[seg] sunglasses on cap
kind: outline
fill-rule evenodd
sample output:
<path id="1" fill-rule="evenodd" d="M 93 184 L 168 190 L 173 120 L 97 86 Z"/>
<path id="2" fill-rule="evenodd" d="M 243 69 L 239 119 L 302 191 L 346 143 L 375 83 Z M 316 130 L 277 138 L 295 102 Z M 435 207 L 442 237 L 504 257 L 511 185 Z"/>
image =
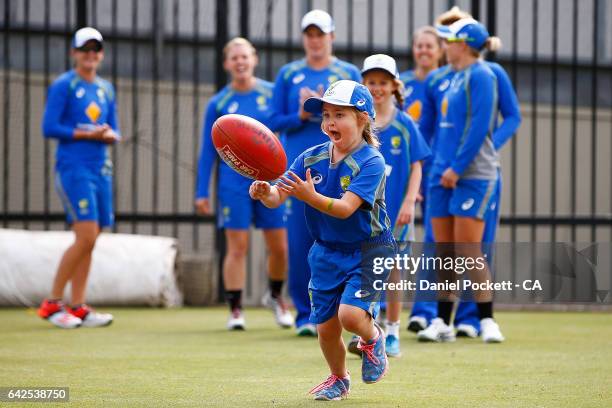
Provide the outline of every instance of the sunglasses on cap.
<path id="1" fill-rule="evenodd" d="M 88 51 L 100 52 L 103 48 L 103 44 L 97 41 L 89 41 L 81 47 L 77 48 L 78 51 L 83 52 L 90 52 Z"/>
<path id="2" fill-rule="evenodd" d="M 474 39 L 470 37 L 466 37 L 464 38 L 445 38 L 444 40 L 449 43 L 454 43 L 463 42 L 474 41 Z"/>

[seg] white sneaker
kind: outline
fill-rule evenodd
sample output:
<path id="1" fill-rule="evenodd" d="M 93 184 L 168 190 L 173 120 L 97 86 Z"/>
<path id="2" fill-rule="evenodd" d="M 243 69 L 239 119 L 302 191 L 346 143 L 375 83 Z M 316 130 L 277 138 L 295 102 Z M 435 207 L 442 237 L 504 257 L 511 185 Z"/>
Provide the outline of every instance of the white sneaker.
<path id="1" fill-rule="evenodd" d="M 60 300 L 54 300 L 44 299 L 37 311 L 37 313 L 40 317 L 49 321 L 56 326 L 65 329 L 73 329 L 81 326 L 82 322 L 81 318 L 72 314 L 70 309 L 66 307 Z"/>
<path id="2" fill-rule="evenodd" d="M 318 333 L 315 325 L 310 323 L 307 323 L 300 326 L 296 329 L 296 334 L 301 337 L 317 337 Z"/>
<path id="3" fill-rule="evenodd" d="M 72 307 L 68 310 L 76 317 L 82 320 L 82 327 L 102 327 L 110 325 L 113 321 L 113 315 L 106 313 L 101 313 L 97 312 L 87 304 L 82 304 L 76 308 Z"/>
<path id="4" fill-rule="evenodd" d="M 242 310 L 238 309 L 234 309 L 230 314 L 227 324 L 227 330 L 245 330 L 246 328 L 244 316 Z"/>
<path id="5" fill-rule="evenodd" d="M 491 318 L 486 318 L 481 320 L 481 334 L 482 338 L 485 343 L 502 343 L 505 339 L 501 332 L 498 324 Z"/>
<path id="6" fill-rule="evenodd" d="M 442 318 L 435 318 L 427 328 L 418 332 L 417 337 L 418 341 L 429 342 L 454 342 L 456 339 L 453 326 L 451 325 L 446 325 Z"/>
<path id="7" fill-rule="evenodd" d="M 459 337 L 463 337 L 476 338 L 478 337 L 478 333 L 475 327 L 471 325 L 462 323 L 457 326 L 457 331 L 456 336 Z"/>
<path id="8" fill-rule="evenodd" d="M 82 327 L 101 327 L 110 325 L 113 321 L 113 315 L 106 313 L 90 312 L 84 317 Z"/>
<path id="9" fill-rule="evenodd" d="M 407 329 L 409 331 L 416 333 L 427 328 L 427 320 L 425 317 L 421 316 L 415 316 L 417 315 L 410 317 L 409 323 Z"/>
<path id="10" fill-rule="evenodd" d="M 282 298 L 274 299 L 268 291 L 266 293 L 262 299 L 262 303 L 266 306 L 273 310 L 275 317 L 276 323 L 282 328 L 291 328 L 294 324 L 294 319 L 292 315 L 286 306 Z"/>
<path id="11" fill-rule="evenodd" d="M 71 329 L 80 327 L 84 323 L 81 319 L 64 310 L 61 310 L 48 317 L 47 321 L 49 321 L 56 326 L 62 328 L 67 329 Z"/>

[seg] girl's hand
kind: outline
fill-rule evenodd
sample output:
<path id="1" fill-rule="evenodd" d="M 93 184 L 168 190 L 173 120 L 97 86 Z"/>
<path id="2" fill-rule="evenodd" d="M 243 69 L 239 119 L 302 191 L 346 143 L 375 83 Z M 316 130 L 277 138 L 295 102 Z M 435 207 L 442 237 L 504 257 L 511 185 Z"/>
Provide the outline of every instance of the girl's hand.
<path id="1" fill-rule="evenodd" d="M 252 199 L 256 200 L 260 200 L 266 197 L 270 194 L 271 188 L 270 184 L 265 181 L 254 181 L 249 188 L 249 194 Z"/>
<path id="2" fill-rule="evenodd" d="M 453 189 L 455 188 L 458 180 L 459 180 L 459 175 L 450 167 L 446 169 L 441 177 L 440 183 L 443 187 Z"/>
<path id="3" fill-rule="evenodd" d="M 410 201 L 404 200 L 399 211 L 396 223 L 398 225 L 403 225 L 410 224 L 414 218 L 415 212 L 415 203 Z"/>
<path id="4" fill-rule="evenodd" d="M 306 169 L 306 180 L 301 180 L 300 177 L 291 171 L 287 173 L 291 178 L 285 176 L 281 176 L 281 182 L 276 186 L 282 191 L 291 196 L 295 197 L 300 200 L 306 202 L 317 194 L 316 193 L 311 175 L 310 169 Z"/>

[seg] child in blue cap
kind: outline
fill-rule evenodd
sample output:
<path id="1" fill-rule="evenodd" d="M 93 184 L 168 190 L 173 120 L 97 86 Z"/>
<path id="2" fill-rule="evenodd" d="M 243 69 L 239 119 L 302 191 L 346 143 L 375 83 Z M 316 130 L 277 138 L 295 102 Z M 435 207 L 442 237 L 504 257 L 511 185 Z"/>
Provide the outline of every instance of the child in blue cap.
<path id="1" fill-rule="evenodd" d="M 385 162 L 378 149 L 379 141 L 372 131 L 371 121 L 375 118 L 372 96 L 364 85 L 348 80 L 340 80 L 331 85 L 322 97 L 308 98 L 303 105 L 305 110 L 322 116 L 321 129 L 331 140 L 308 149 L 296 158 L 289 170 L 274 187 L 264 181 L 255 181 L 250 188 L 251 197 L 260 200 L 268 207 L 278 207 L 289 197 L 304 201 L 306 222 L 315 241 L 309 252 L 308 260 L 312 273 L 309 288 L 311 307 L 310 321 L 317 325 L 320 345 L 331 372 L 330 376 L 311 391 L 317 400 L 339 400 L 349 395 L 350 377 L 345 364 L 346 350 L 341 336 L 343 328 L 361 337 L 359 347 L 363 354 L 362 367 L 362 380 L 367 383 L 375 383 L 383 377 L 388 367 L 383 330 L 375 323 L 380 292 L 371 278 L 384 282 L 388 275 L 388 270 L 374 277 L 371 265 L 374 258 L 394 257 L 395 243 L 389 225 L 385 202 Z"/>

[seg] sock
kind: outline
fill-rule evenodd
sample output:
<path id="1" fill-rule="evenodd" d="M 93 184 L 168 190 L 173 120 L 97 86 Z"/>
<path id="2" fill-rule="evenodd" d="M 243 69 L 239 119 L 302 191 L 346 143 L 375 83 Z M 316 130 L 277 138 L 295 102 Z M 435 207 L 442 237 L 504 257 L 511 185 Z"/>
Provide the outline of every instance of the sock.
<path id="1" fill-rule="evenodd" d="M 384 335 L 384 333 L 375 323 L 374 325 L 374 330 L 376 331 L 376 335 L 373 338 L 366 342 L 364 338 L 360 338 L 360 341 L 366 344 L 372 344 L 378 340 L 381 335 Z"/>
<path id="2" fill-rule="evenodd" d="M 438 312 L 437 317 L 442 318 L 444 322 L 446 325 L 450 325 L 450 321 L 453 308 L 454 304 L 454 302 L 450 301 L 438 301 Z"/>
<path id="3" fill-rule="evenodd" d="M 400 321 L 391 322 L 387 320 L 385 323 L 386 331 L 386 336 L 391 335 L 397 337 L 395 338 L 399 338 L 399 335 Z"/>
<path id="4" fill-rule="evenodd" d="M 226 290 L 226 299 L 228 302 L 231 312 L 235 309 L 242 309 L 241 299 L 242 291 L 243 290 Z"/>
<path id="5" fill-rule="evenodd" d="M 494 302 L 491 301 L 487 302 L 480 302 L 476 304 L 478 312 L 479 318 L 481 320 L 485 318 L 493 318 L 493 303 Z"/>
<path id="6" fill-rule="evenodd" d="M 281 295 L 284 282 L 284 280 L 274 280 L 270 278 L 269 281 L 269 288 L 271 296 L 274 299 L 278 299 Z"/>

